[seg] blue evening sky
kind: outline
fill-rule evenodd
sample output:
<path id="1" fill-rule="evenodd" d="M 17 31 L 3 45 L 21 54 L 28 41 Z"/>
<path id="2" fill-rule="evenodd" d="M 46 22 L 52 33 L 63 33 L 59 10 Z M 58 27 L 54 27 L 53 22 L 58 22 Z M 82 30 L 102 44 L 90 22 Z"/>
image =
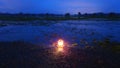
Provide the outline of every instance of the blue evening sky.
<path id="1" fill-rule="evenodd" d="M 79 12 L 83 13 L 87 13 L 102 12 L 106 13 L 111 12 L 115 12 L 120 13 L 120 0 L 0 0 L 0 12 L 18 13 L 20 12 L 27 13 L 48 13 L 63 14 L 68 12 L 74 14 Z"/>

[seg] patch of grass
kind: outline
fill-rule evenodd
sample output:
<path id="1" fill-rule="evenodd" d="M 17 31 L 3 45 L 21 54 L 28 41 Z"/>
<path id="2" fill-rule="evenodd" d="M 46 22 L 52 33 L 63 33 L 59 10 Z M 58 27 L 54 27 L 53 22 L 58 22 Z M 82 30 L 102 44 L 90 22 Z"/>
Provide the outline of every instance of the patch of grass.
<path id="1" fill-rule="evenodd" d="M 106 39 L 103 41 L 98 41 L 97 44 L 98 45 L 107 50 L 114 51 L 112 52 L 120 53 L 120 43 L 118 42 L 111 42 L 110 39 Z"/>
<path id="2" fill-rule="evenodd" d="M 119 53 L 120 55 L 120 45 L 116 45 L 118 46 L 114 46 L 111 48 L 113 52 Z"/>

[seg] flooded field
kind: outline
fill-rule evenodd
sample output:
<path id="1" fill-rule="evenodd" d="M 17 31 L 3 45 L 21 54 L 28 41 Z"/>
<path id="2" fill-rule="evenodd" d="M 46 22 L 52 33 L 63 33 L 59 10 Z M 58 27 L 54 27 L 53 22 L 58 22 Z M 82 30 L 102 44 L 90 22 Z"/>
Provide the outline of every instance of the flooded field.
<path id="1" fill-rule="evenodd" d="M 91 45 L 93 45 L 93 42 L 96 41 L 102 41 L 106 39 L 110 40 L 108 41 L 116 42 L 120 42 L 120 22 L 118 21 L 61 21 L 57 22 L 54 22 L 54 24 L 46 25 L 34 26 L 36 25 L 11 25 L 5 26 L 0 28 L 0 39 L 1 43 L 3 41 L 21 41 L 28 42 L 40 45 L 47 46 L 52 44 L 52 43 L 60 38 L 64 39 L 65 40 L 69 43 L 72 44 L 76 43 L 80 46 L 84 46 L 85 45 L 84 43 Z M 49 21 L 48 22 L 49 24 Z"/>

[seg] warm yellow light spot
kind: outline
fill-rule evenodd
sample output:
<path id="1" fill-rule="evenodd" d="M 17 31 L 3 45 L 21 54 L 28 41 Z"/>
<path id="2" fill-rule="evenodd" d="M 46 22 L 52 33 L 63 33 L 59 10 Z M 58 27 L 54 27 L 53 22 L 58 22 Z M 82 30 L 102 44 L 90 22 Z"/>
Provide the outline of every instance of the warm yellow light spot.
<path id="1" fill-rule="evenodd" d="M 57 48 L 58 53 L 59 52 L 63 52 L 63 48 Z"/>
<path id="2" fill-rule="evenodd" d="M 61 39 L 60 38 L 57 42 L 57 52 L 63 52 L 64 50 L 64 41 Z"/>
<path id="3" fill-rule="evenodd" d="M 59 48 L 63 48 L 64 46 L 64 42 L 61 38 L 59 41 L 58 39 L 57 47 Z"/>

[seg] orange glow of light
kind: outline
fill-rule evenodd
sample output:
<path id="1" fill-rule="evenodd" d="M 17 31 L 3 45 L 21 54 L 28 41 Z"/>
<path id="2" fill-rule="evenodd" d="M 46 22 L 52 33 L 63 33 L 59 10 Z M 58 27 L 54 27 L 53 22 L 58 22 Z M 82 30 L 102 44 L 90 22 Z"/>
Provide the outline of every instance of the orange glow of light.
<path id="1" fill-rule="evenodd" d="M 57 52 L 63 52 L 64 50 L 64 40 L 60 39 L 57 41 Z"/>
<path id="2" fill-rule="evenodd" d="M 59 52 L 63 52 L 63 48 L 57 48 L 58 53 Z"/>
<path id="3" fill-rule="evenodd" d="M 64 42 L 61 38 L 59 41 L 58 39 L 57 46 L 59 48 L 63 48 L 64 46 Z"/>

